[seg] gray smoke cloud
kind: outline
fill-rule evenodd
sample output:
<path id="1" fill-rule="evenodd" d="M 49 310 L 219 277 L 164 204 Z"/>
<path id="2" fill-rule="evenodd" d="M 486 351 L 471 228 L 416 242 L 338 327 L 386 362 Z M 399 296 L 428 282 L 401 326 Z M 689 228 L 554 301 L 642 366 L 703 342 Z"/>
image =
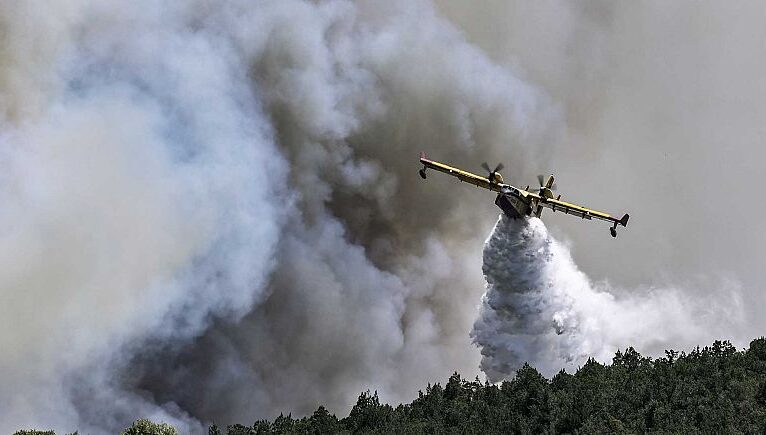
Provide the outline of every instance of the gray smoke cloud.
<path id="1" fill-rule="evenodd" d="M 455 370 L 475 375 L 480 357 L 468 336 L 480 295 L 480 245 L 475 209 L 492 210 L 491 200 L 445 183 L 416 184 L 416 152 L 423 148 L 451 161 L 476 162 L 511 154 L 519 157 L 507 166 L 521 174 L 526 161 L 543 160 L 542 144 L 561 139 L 561 112 L 540 92 L 489 60 L 425 1 L 369 2 L 362 1 L 164 2 L 139 1 L 118 5 L 110 2 L 8 3 L 0 7 L 2 140 L 0 192 L 1 323 L 0 344 L 0 432 L 31 426 L 112 434 L 140 416 L 166 421 L 189 433 L 202 432 L 207 422 L 247 422 L 288 410 L 301 415 L 322 404 L 345 414 L 361 389 L 376 388 L 387 401 L 409 400 L 423 383 L 441 380 Z"/>
<path id="2" fill-rule="evenodd" d="M 604 362 L 610 361 L 616 351 L 630 345 L 653 355 L 672 348 L 687 349 L 713 340 L 723 331 L 730 333 L 742 328 L 743 308 L 738 283 L 721 283 L 716 293 L 697 298 L 682 289 L 670 288 L 653 288 L 639 289 L 620 295 L 606 282 L 594 283 L 574 264 L 568 248 L 550 236 L 541 219 L 509 219 L 502 215 L 485 245 L 483 269 L 487 284 L 480 315 L 472 332 L 473 339 L 481 348 L 482 356 L 481 368 L 490 381 L 496 382 L 509 377 L 527 361 L 550 378 L 563 368 L 572 373 L 591 357 Z"/>
<path id="3" fill-rule="evenodd" d="M 614 54 L 634 45 L 642 23 L 632 24 L 633 8 L 520 6 L 513 26 L 487 26 L 486 12 L 507 13 L 506 5 L 488 1 L 467 14 L 451 2 L 411 1 L 153 1 L 141 0 L 117 5 L 110 1 L 6 2 L 0 8 L 0 272 L 0 432 L 31 426 L 112 434 L 140 416 L 170 422 L 186 433 L 203 432 L 205 423 L 249 422 L 285 411 L 301 416 L 322 404 L 346 414 L 361 389 L 377 389 L 386 401 L 411 400 L 426 382 L 442 381 L 455 370 L 472 378 L 483 358 L 468 336 L 479 313 L 483 285 L 481 247 L 497 213 L 489 195 L 437 177 L 420 184 L 416 155 L 422 149 L 439 159 L 478 171 L 480 161 L 504 161 L 508 181 L 520 183 L 551 167 L 580 193 L 578 201 L 632 211 L 631 229 L 619 239 L 620 264 L 604 228 L 554 220 L 553 234 L 572 234 L 575 260 L 600 280 L 617 268 L 612 294 L 668 277 L 663 263 L 682 258 L 667 282 L 684 279 L 719 256 L 703 256 L 703 231 L 725 239 L 712 217 L 686 240 L 677 229 L 636 210 L 665 206 L 672 215 L 699 202 L 689 199 L 677 203 L 644 180 L 682 182 L 700 174 L 688 170 L 678 175 L 651 161 L 655 147 L 634 159 L 637 142 L 673 132 L 670 112 L 645 126 L 651 137 L 637 135 L 630 122 L 654 112 L 615 111 L 629 101 L 646 103 L 654 88 L 648 85 L 624 95 L 639 59 L 622 66 L 612 82 Z M 691 23 L 678 28 L 664 21 L 666 32 L 657 34 L 654 47 L 660 52 L 676 30 L 693 41 L 699 30 Z M 679 87 L 687 97 L 661 105 L 679 110 L 700 87 Z M 689 145 L 668 157 L 696 168 Z M 600 350 L 630 344 L 611 337 Z M 612 45 L 610 37 L 623 28 L 633 29 Z M 619 149 L 601 148 L 616 137 L 624 140 Z M 485 44 L 497 40 L 499 28 L 510 46 Z M 692 144 L 689 136 L 674 134 L 673 143 Z M 690 73 L 680 61 L 676 83 Z M 753 293 L 747 286 L 743 304 L 751 306 Z M 700 112 L 681 117 L 688 127 Z M 719 195 L 723 207 L 738 205 Z M 601 176 L 620 181 L 603 185 Z"/>
<path id="4" fill-rule="evenodd" d="M 170 341 L 187 339 L 204 332 L 212 317 L 241 318 L 262 295 L 271 271 L 285 211 L 274 199 L 288 201 L 285 187 L 268 182 L 272 178 L 285 179 L 289 171 L 272 138 L 273 132 L 255 99 L 246 68 L 221 39 L 182 24 L 195 20 L 194 6 L 157 6 L 146 2 L 116 9 L 106 3 L 76 2 L 52 6 L 38 1 L 3 5 L 0 14 L 4 32 L 2 82 L 3 113 L 0 253 L 2 300 L 0 431 L 11 432 L 23 426 L 110 433 L 142 413 L 183 426 L 192 421 L 184 412 L 169 412 L 145 394 L 125 390 L 116 372 L 147 338 Z"/>

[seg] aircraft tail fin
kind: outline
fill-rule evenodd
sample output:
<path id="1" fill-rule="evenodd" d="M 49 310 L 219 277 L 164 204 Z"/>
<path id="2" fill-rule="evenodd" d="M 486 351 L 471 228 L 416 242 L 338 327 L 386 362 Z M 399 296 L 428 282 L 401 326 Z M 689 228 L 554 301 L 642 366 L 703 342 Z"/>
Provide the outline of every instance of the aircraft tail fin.
<path id="1" fill-rule="evenodd" d="M 626 227 L 629 219 L 629 214 L 626 213 L 620 220 L 619 222 L 622 226 Z"/>

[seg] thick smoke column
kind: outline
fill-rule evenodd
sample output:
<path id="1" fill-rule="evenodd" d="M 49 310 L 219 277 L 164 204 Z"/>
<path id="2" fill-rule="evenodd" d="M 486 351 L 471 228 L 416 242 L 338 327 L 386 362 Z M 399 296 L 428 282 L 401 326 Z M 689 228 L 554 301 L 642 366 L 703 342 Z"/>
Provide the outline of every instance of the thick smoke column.
<path id="1" fill-rule="evenodd" d="M 4 33 L 0 87 L 2 114 L 0 208 L 0 325 L 0 432 L 9 433 L 23 426 L 112 433 L 139 415 L 162 419 L 191 430 L 195 420 L 174 406 L 154 403 L 149 394 L 129 390 L 117 374 L 148 339 L 170 342 L 188 339 L 204 331 L 213 316 L 240 319 L 261 296 L 273 263 L 283 215 L 278 202 L 288 200 L 283 186 L 269 184 L 268 177 L 286 178 L 287 167 L 271 137 L 272 131 L 254 97 L 245 68 L 221 40 L 180 26 L 184 7 L 160 7 L 149 2 L 115 9 L 110 3 L 70 2 L 53 6 L 41 2 L 5 3 L 0 9 L 0 26 Z"/>
<path id="2" fill-rule="evenodd" d="M 708 342 L 722 331 L 729 331 L 742 320 L 742 308 L 736 288 L 722 288 L 717 295 L 707 295 L 701 300 L 672 288 L 642 290 L 618 296 L 606 283 L 596 285 L 574 264 L 568 248 L 551 237 L 542 221 L 537 218 L 512 220 L 502 215 L 485 245 L 483 269 L 487 285 L 480 316 L 471 335 L 482 350 L 481 368 L 493 382 L 511 376 L 524 362 L 528 362 L 549 376 L 564 368 L 571 372 L 591 357 L 607 363 L 617 350 L 631 345 L 643 351 L 656 354 L 667 348 L 682 348 Z"/>
<path id="3" fill-rule="evenodd" d="M 437 13 L 429 1 L 141 1 L 4 2 L 0 10 L 0 265 L 0 433 L 32 426 L 87 433 L 115 433 L 140 416 L 164 420 L 187 432 L 201 432 L 205 423 L 247 422 L 286 411 L 305 415 L 321 404 L 346 414 L 361 389 L 377 389 L 385 401 L 411 400 L 423 384 L 443 379 L 456 369 L 468 376 L 477 373 L 479 355 L 466 333 L 475 319 L 480 283 L 476 208 L 494 209 L 488 198 L 445 181 L 418 185 L 416 155 L 425 148 L 452 162 L 477 162 L 514 154 L 511 170 L 521 178 L 525 162 L 543 162 L 544 146 L 561 139 L 560 113 L 541 93 L 491 61 Z"/>

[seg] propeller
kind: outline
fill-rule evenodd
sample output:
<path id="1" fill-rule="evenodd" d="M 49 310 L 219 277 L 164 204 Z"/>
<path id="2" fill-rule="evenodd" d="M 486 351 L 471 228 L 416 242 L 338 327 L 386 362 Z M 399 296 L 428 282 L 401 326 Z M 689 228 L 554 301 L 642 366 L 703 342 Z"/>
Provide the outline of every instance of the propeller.
<path id="1" fill-rule="evenodd" d="M 538 192 L 544 191 L 545 187 L 545 179 L 544 175 L 541 174 L 537 176 L 537 178 L 539 183 L 540 189 L 538 189 Z M 551 192 L 557 189 L 557 186 L 555 182 L 554 182 L 552 186 L 550 188 Z"/>
<path id="2" fill-rule="evenodd" d="M 483 162 L 480 166 L 484 169 L 489 173 L 488 178 L 489 182 L 494 182 L 495 180 L 495 175 L 496 173 L 504 168 L 504 166 L 502 163 L 498 163 L 494 170 L 491 170 L 487 162 Z"/>
<path id="3" fill-rule="evenodd" d="M 544 176 L 541 174 L 536 177 L 540 186 L 537 192 L 540 196 L 542 202 L 547 202 L 548 198 L 553 198 L 553 195 L 551 191 L 555 190 L 556 188 L 555 182 L 551 184 L 551 187 L 546 187 L 546 180 Z M 535 211 L 535 215 L 539 218 L 541 214 L 543 209 L 542 204 L 538 203 Z M 549 178 L 547 181 L 556 181 Z"/>

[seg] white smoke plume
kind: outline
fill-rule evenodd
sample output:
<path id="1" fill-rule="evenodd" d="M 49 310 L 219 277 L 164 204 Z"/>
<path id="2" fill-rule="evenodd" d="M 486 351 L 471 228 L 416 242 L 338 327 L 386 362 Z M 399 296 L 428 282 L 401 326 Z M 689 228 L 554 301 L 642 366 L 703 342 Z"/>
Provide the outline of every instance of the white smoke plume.
<path id="1" fill-rule="evenodd" d="M 543 222 L 539 218 L 510 219 L 502 215 L 485 245 L 483 270 L 487 284 L 480 316 L 472 332 L 473 339 L 482 349 L 481 369 L 494 383 L 511 375 L 527 361 L 548 377 L 565 368 L 571 373 L 592 357 L 603 362 L 609 362 L 616 351 L 630 345 L 650 354 L 656 354 L 671 348 L 688 349 L 696 344 L 711 342 L 722 331 L 732 332 L 742 323 L 744 312 L 738 286 L 720 286 L 717 294 L 698 299 L 675 288 L 652 288 L 619 295 L 605 283 L 595 284 L 574 264 L 568 248 L 550 236 Z"/>
<path id="2" fill-rule="evenodd" d="M 443 379 L 456 369 L 469 376 L 477 372 L 479 356 L 467 334 L 475 317 L 481 279 L 475 215 L 464 211 L 492 201 L 447 183 L 432 183 L 427 190 L 414 188 L 417 152 L 425 147 L 447 160 L 476 162 L 514 153 L 519 159 L 509 167 L 521 172 L 522 162 L 544 159 L 537 146 L 560 139 L 560 112 L 538 91 L 488 60 L 425 1 L 143 1 L 5 2 L 0 9 L 0 265 L 0 433 L 30 427 L 89 433 L 114 433 L 141 416 L 166 421 L 187 433 L 203 432 L 205 423 L 249 422 L 285 411 L 304 415 L 322 404 L 345 414 L 360 391 L 371 387 L 391 402 L 411 399 L 423 383 Z"/>

